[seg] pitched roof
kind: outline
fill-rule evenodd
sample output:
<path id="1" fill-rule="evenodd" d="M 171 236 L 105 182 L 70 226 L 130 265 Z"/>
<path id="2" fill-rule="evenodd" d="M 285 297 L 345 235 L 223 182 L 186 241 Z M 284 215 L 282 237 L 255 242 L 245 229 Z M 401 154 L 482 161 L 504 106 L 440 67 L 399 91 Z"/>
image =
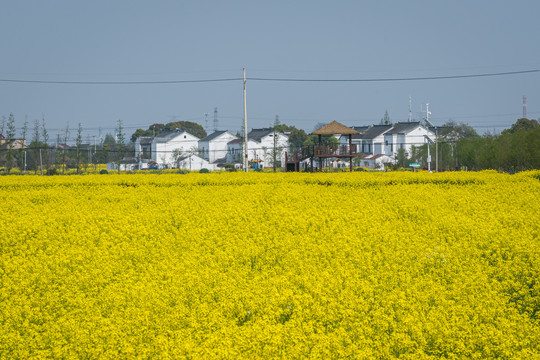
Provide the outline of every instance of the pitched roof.
<path id="1" fill-rule="evenodd" d="M 420 126 L 420 122 L 399 122 L 395 124 L 394 124 L 393 128 L 385 134 L 394 134 L 407 133 L 419 127 Z"/>
<path id="2" fill-rule="evenodd" d="M 332 122 L 311 133 L 313 135 L 332 135 L 339 134 L 343 135 L 354 134 L 358 134 L 359 132 L 340 123 L 336 121 L 332 121 Z"/>
<path id="3" fill-rule="evenodd" d="M 140 136 L 142 137 L 138 137 L 137 139 L 141 145 L 146 144 L 151 144 L 154 138 L 150 136 Z"/>
<path id="4" fill-rule="evenodd" d="M 181 134 L 185 133 L 190 135 L 198 139 L 197 137 L 191 134 L 184 130 L 180 130 L 176 131 L 166 131 L 161 133 L 155 137 L 155 141 L 160 143 L 169 141 Z"/>
<path id="5" fill-rule="evenodd" d="M 225 130 L 223 131 L 216 131 L 213 133 L 207 136 L 200 140 L 200 141 L 204 142 L 213 140 L 214 139 L 227 132 L 229 132 Z"/>
<path id="6" fill-rule="evenodd" d="M 248 134 L 248 139 L 250 140 L 254 140 L 258 142 L 260 142 L 263 137 L 273 133 L 273 129 L 271 128 L 263 128 L 259 129 L 252 129 Z"/>
<path id="7" fill-rule="evenodd" d="M 387 131 L 392 128 L 392 125 L 374 125 L 369 128 L 361 136 L 362 139 L 372 139 L 380 135 L 381 135 Z"/>
<path id="8" fill-rule="evenodd" d="M 353 139 L 361 139 L 363 138 L 363 134 L 371 127 L 368 126 L 352 126 L 351 128 L 359 132 L 357 133 L 359 134 L 354 134 L 350 137 Z"/>

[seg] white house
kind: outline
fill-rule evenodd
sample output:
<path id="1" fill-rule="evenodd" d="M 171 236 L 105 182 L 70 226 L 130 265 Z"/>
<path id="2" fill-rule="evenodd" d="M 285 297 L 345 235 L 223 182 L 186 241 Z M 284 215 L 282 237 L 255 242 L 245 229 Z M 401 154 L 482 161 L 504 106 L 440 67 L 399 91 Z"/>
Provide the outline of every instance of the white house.
<path id="1" fill-rule="evenodd" d="M 418 147 L 424 145 L 427 141 L 426 136 L 432 141 L 435 141 L 435 136 L 434 132 L 420 124 L 420 122 L 399 122 L 394 124 L 392 128 L 384 133 L 384 154 L 386 155 L 395 157 L 399 149 L 404 149 L 407 154 L 410 155 L 412 146 Z"/>
<path id="2" fill-rule="evenodd" d="M 232 141 L 239 138 L 228 131 L 217 131 L 213 133 L 200 140 L 199 141 L 198 146 L 203 158 L 207 160 L 212 163 L 218 160 L 223 159 L 227 156 L 227 144 Z"/>
<path id="3" fill-rule="evenodd" d="M 135 158 L 138 160 L 140 169 L 147 168 L 147 164 L 152 160 L 152 142 L 154 138 L 149 136 L 142 136 L 137 138 L 134 144 L 135 154 Z"/>
<path id="4" fill-rule="evenodd" d="M 178 157 L 177 162 L 174 167 L 179 167 L 177 168 L 193 171 L 198 171 L 204 168 L 211 170 L 217 170 L 218 168 L 216 164 L 212 164 L 207 160 L 200 157 L 194 154 L 189 154 L 182 156 Z"/>
<path id="5" fill-rule="evenodd" d="M 359 154 L 365 154 L 376 155 L 384 153 L 384 134 L 392 128 L 392 125 L 370 125 L 372 126 L 355 127 L 351 127 L 355 130 L 359 132 L 359 134 L 355 134 L 351 136 L 351 144 L 357 146 L 357 150 Z M 348 136 L 341 136 L 340 141 L 342 145 L 348 145 Z"/>
<path id="6" fill-rule="evenodd" d="M 395 158 L 383 154 L 379 154 L 375 155 L 366 154 L 361 157 L 360 166 L 364 167 L 368 169 L 383 170 L 385 169 L 386 164 L 395 164 Z"/>
<path id="7" fill-rule="evenodd" d="M 277 138 L 274 142 L 274 132 L 272 128 L 265 128 L 261 129 L 253 129 L 248 135 L 248 162 L 256 162 L 265 167 L 269 166 L 273 166 L 273 156 L 274 146 L 277 150 L 278 162 L 283 165 L 285 161 L 285 152 L 288 146 L 288 135 L 284 133 L 276 133 Z M 242 139 L 236 139 L 228 142 L 227 162 L 231 163 L 235 162 L 242 163 L 243 146 L 244 146 Z"/>
<path id="8" fill-rule="evenodd" d="M 198 149 L 198 144 L 199 138 L 183 130 L 163 132 L 154 138 L 151 145 L 151 150 L 152 160 L 156 162 L 163 167 L 177 167 L 177 162 L 174 156 L 178 155 L 182 156 L 190 154 L 197 153 Z"/>

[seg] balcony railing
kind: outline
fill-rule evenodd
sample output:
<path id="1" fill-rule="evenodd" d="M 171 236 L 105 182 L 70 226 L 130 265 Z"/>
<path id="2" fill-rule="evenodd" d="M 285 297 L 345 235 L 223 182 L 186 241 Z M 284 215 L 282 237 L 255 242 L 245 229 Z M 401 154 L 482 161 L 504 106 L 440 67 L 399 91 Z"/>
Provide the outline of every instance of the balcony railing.
<path id="1" fill-rule="evenodd" d="M 346 145 L 329 146 L 327 145 L 316 145 L 313 147 L 314 157 L 331 157 L 336 156 L 334 157 L 347 156 L 356 156 L 357 152 L 357 146 L 355 145 L 350 146 Z"/>
<path id="2" fill-rule="evenodd" d="M 349 146 L 345 145 L 330 146 L 326 145 L 315 145 L 313 146 L 305 147 L 291 153 L 286 153 L 286 159 L 287 163 L 296 163 L 304 160 L 312 156 L 317 157 L 346 157 L 355 156 L 358 154 L 356 145 Z"/>

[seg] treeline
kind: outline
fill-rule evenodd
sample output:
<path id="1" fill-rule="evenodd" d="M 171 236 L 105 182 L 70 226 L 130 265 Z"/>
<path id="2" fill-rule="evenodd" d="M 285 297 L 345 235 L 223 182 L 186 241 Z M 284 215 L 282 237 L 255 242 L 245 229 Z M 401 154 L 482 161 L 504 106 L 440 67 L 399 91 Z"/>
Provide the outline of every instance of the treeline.
<path id="1" fill-rule="evenodd" d="M 478 170 L 491 169 L 511 173 L 533 169 L 540 169 L 540 123 L 533 119 L 519 119 L 511 127 L 500 134 L 492 134 L 488 133 L 480 136 L 469 125 L 449 122 L 439 129 L 438 140 L 436 144 L 429 144 L 429 150 L 431 157 L 431 169 L 435 169 L 438 164 L 438 171 L 453 170 Z M 398 151 L 396 166 L 407 167 L 409 162 L 420 163 L 423 168 L 427 167 L 427 145 L 411 149 L 411 154 L 406 154 L 402 151 Z"/>
<path id="2" fill-rule="evenodd" d="M 8 118 L 3 116 L 0 123 L 0 172 L 7 174 L 11 173 L 16 167 L 17 172 L 26 172 L 54 174 L 63 173 L 70 169 L 76 169 L 79 173 L 87 170 L 89 166 L 111 162 L 120 163 L 127 156 L 133 156 L 134 150 L 132 144 L 127 143 L 122 121 L 118 120 L 115 137 L 107 133 L 104 140 L 93 144 L 83 143 L 83 129 L 81 124 L 74 130 L 70 129 L 68 125 L 59 136 L 55 144 L 51 144 L 44 117 L 40 121 L 34 120 L 31 129 L 27 118 L 20 130 L 20 134 L 17 134 L 14 115 L 10 114 Z M 67 145 L 68 142 L 72 142 L 71 135 L 75 132 L 74 145 Z"/>

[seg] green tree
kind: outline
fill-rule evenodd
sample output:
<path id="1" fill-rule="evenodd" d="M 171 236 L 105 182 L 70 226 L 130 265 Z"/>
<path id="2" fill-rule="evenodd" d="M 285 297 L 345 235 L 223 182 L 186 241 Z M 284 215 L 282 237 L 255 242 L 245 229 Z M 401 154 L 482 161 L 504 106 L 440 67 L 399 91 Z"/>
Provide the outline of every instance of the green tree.
<path id="1" fill-rule="evenodd" d="M 6 164 L 6 169 L 8 174 L 9 174 L 13 166 L 14 159 L 14 155 L 13 150 L 15 146 L 15 138 L 16 134 L 15 119 L 13 113 L 10 113 L 7 123 L 7 128 L 6 135 L 7 141 Z"/>
<path id="2" fill-rule="evenodd" d="M 179 121 L 175 122 L 171 122 L 166 124 L 163 131 L 173 131 L 179 129 L 187 132 L 201 139 L 207 136 L 207 134 L 203 127 L 199 124 L 193 122 L 187 121 Z"/>
<path id="3" fill-rule="evenodd" d="M 458 148 L 460 140 L 466 138 L 473 138 L 478 137 L 477 132 L 470 126 L 462 122 L 458 123 L 452 120 L 448 120 L 437 132 L 440 154 L 445 154 L 444 160 L 441 155 L 439 158 L 440 163 L 439 168 L 458 168 L 459 166 Z"/>
<path id="4" fill-rule="evenodd" d="M 81 175 L 81 169 L 82 149 L 82 126 L 79 122 L 78 127 L 76 141 L 76 163 L 77 173 Z"/>
<path id="5" fill-rule="evenodd" d="M 69 127 L 69 121 L 66 125 L 66 127 L 64 130 L 63 144 L 62 151 L 62 170 L 63 174 L 65 174 L 66 166 L 67 165 L 66 162 L 67 157 L 66 152 L 67 143 L 69 139 L 70 132 Z"/>
<path id="6" fill-rule="evenodd" d="M 116 145 L 116 160 L 118 168 L 118 172 L 120 173 L 120 167 L 121 163 L 124 158 L 125 154 L 125 136 L 124 131 L 123 124 L 122 120 L 119 119 L 117 123 L 117 128 Z"/>
<path id="7" fill-rule="evenodd" d="M 408 167 L 409 161 L 407 154 L 404 148 L 399 148 L 396 155 L 397 165 L 404 168 L 407 167 Z"/>
<path id="8" fill-rule="evenodd" d="M 49 137 L 47 129 L 44 115 L 42 115 L 41 132 L 41 134 L 42 142 L 47 145 L 42 149 L 42 157 L 45 164 L 45 169 L 49 169 L 49 168 L 51 164 L 51 159 L 48 142 L 49 144 Z"/>
<path id="9" fill-rule="evenodd" d="M 520 118 L 512 125 L 510 129 L 503 130 L 502 134 L 504 135 L 509 133 L 512 134 L 519 131 L 527 131 L 535 129 L 540 128 L 540 123 L 536 120 L 532 119 Z"/>
<path id="10" fill-rule="evenodd" d="M 26 143 L 28 132 L 28 116 L 25 116 L 25 119 L 23 125 L 21 129 L 21 137 L 23 141 L 23 143 L 26 147 Z M 25 164 L 26 166 L 25 161 L 26 160 L 24 155 L 26 151 L 23 146 L 23 149 L 20 150 L 21 156 L 19 156 L 19 168 L 23 170 L 21 171 L 26 171 Z"/>

